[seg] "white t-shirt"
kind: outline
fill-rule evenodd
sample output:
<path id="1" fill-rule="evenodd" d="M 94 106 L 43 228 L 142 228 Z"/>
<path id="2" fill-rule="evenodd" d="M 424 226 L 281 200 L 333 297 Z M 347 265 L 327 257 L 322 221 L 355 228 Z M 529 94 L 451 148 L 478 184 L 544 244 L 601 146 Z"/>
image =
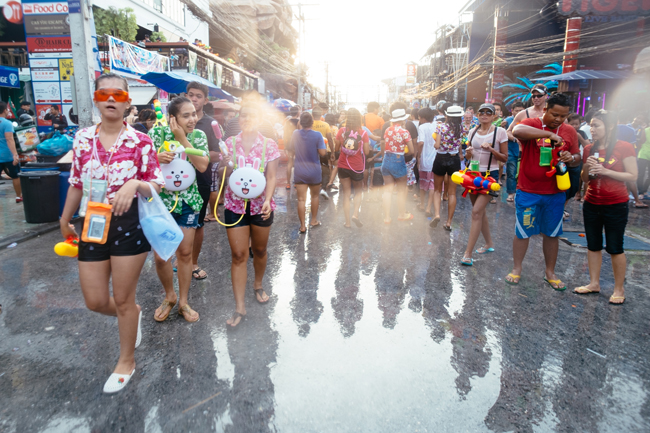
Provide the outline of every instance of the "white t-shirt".
<path id="1" fill-rule="evenodd" d="M 491 146 L 494 138 L 495 130 L 496 132 L 496 140 L 494 146 L 498 151 L 500 148 L 500 143 L 508 141 L 506 130 L 500 127 L 495 127 L 491 132 L 486 135 L 481 135 L 478 131 L 474 135 L 474 130 L 480 127 L 476 127 L 469 131 L 468 137 L 472 137 L 472 146 L 473 150 L 471 160 L 479 160 L 480 171 L 483 172 L 487 171 L 491 153 L 488 149 L 481 149 L 481 145 L 486 142 Z M 498 171 L 498 162 L 493 155 L 490 167 L 490 171 Z"/>
<path id="2" fill-rule="evenodd" d="M 591 128 L 589 124 L 582 125 L 579 129 L 584 132 L 587 137 L 589 141 L 592 141 Z"/>
<path id="3" fill-rule="evenodd" d="M 435 133 L 437 126 L 437 122 L 433 122 L 431 123 L 425 123 L 418 126 L 418 142 L 423 142 L 423 147 L 422 154 L 419 161 L 418 169 L 421 171 L 431 172 L 437 152 L 435 148 L 435 140 L 433 137 L 433 133 Z"/>

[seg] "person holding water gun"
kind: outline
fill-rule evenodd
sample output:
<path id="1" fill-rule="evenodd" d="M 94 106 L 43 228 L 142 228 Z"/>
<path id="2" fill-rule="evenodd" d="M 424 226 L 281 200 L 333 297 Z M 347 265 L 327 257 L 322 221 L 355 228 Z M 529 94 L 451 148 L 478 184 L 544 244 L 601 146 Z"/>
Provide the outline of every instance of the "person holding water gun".
<path id="1" fill-rule="evenodd" d="M 127 80 L 115 74 L 103 74 L 95 80 L 94 103 L 101 115 L 101 122 L 97 125 L 81 129 L 76 134 L 73 145 L 73 159 L 69 181 L 70 185 L 60 222 L 62 237 L 67 240 L 80 238 L 69 221 L 82 203 L 79 215 L 85 215 L 81 239 L 78 243 L 78 260 L 80 284 L 87 308 L 101 314 L 117 317 L 121 355 L 113 372 L 104 385 L 104 393 L 118 392 L 127 385 L 136 368 L 134 352 L 141 340 L 140 323 L 142 310 L 135 300 L 137 283 L 148 253 L 152 249 L 139 224 L 137 193 L 147 197 L 151 197 L 151 186 L 157 192 L 164 183 L 160 167 L 150 138 L 123 121 L 123 113 L 131 105 Z M 66 249 L 72 257 L 73 242 Z M 112 281 L 112 297 L 108 281 Z"/>
<path id="2" fill-rule="evenodd" d="M 155 312 L 154 319 L 160 323 L 166 320 L 178 301 L 178 312 L 187 322 L 195 322 L 199 320 L 199 314 L 188 305 L 188 297 L 192 276 L 192 258 L 193 244 L 196 230 L 199 226 L 199 215 L 204 202 L 198 188 L 196 178 L 187 186 L 185 178 L 178 181 L 180 187 L 184 189 L 173 192 L 166 188 L 160 193 L 160 197 L 182 230 L 184 237 L 176 252 L 179 295 L 175 293 L 173 283 L 173 268 L 171 260 L 163 261 L 156 253 L 155 257 L 157 273 L 166 293 L 165 299 Z M 158 125 L 151 129 L 149 134 L 158 153 L 158 160 L 162 166 L 169 164 L 177 157 L 177 152 L 168 151 L 170 142 L 177 141 L 180 145 L 179 151 L 187 150 L 187 159 L 198 172 L 202 173 L 207 170 L 209 162 L 207 137 L 203 131 L 196 129 L 197 119 L 196 111 L 190 99 L 183 97 L 177 97 L 168 105 L 169 125 Z M 196 155 L 189 150 L 198 151 L 202 155 Z"/>
<path id="3" fill-rule="evenodd" d="M 563 147 L 567 149 L 559 153 L 559 161 L 566 163 L 579 160 L 580 156 L 576 130 L 564 123 L 570 113 L 572 101 L 566 94 L 554 93 L 547 100 L 543 112 L 543 116 L 524 119 L 513 128 L 513 135 L 521 144 L 521 160 L 515 201 L 516 213 L 515 237 L 513 241 L 513 253 L 514 265 L 512 271 L 505 278 L 506 283 L 516 285 L 520 281 L 523 262 L 531 236 L 541 234 L 543 238 L 543 247 L 545 262 L 545 280 L 554 290 L 566 290 L 566 285 L 554 275 L 559 246 L 559 236 L 562 232 L 565 193 L 558 188 L 557 176 L 546 176 L 550 166 L 542 158 L 542 148 L 552 146 Z"/>
<path id="4" fill-rule="evenodd" d="M 504 128 L 493 125 L 496 110 L 494 104 L 486 103 L 479 106 L 478 115 L 480 124 L 469 132 L 468 146 L 466 150 L 466 157 L 472 164 L 478 162 L 478 170 L 483 178 L 491 176 L 491 170 L 498 167 L 498 162 L 507 162 L 508 148 L 508 141 L 507 134 Z M 489 228 L 489 221 L 486 214 L 486 208 L 492 196 L 488 194 L 473 194 L 469 195 L 472 205 L 472 220 L 467 247 L 461 261 L 461 265 L 472 266 L 473 262 L 472 255 L 480 234 L 482 233 L 486 244 L 475 251 L 478 255 L 494 252 L 494 247 Z M 473 170 L 477 167 L 469 167 Z"/>

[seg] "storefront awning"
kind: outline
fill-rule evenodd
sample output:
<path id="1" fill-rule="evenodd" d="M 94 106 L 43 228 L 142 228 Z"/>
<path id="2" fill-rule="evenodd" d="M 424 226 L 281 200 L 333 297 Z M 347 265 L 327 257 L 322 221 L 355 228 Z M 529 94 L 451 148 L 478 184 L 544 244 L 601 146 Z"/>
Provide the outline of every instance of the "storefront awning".
<path id="1" fill-rule="evenodd" d="M 630 72 L 626 71 L 610 71 L 588 70 L 581 70 L 562 74 L 549 76 L 533 79 L 530 81 L 547 81 L 551 80 L 562 81 L 585 80 L 608 79 L 626 79 L 630 76 Z"/>
<path id="2" fill-rule="evenodd" d="M 141 105 L 147 105 L 151 100 L 157 92 L 157 88 L 153 86 L 149 87 L 130 87 L 129 94 L 132 100 L 131 104 L 140 106 Z"/>

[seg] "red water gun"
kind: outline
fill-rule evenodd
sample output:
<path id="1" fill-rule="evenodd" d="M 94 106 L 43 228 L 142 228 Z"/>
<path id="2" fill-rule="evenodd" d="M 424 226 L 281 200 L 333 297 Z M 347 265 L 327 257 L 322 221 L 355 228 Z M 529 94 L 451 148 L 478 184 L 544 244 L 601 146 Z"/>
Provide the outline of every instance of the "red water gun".
<path id="1" fill-rule="evenodd" d="M 57 255 L 65 257 L 78 257 L 78 248 L 79 238 L 77 237 L 69 236 L 66 241 L 57 243 L 54 247 L 54 251 Z"/>
<path id="2" fill-rule="evenodd" d="M 475 194 L 481 194 L 486 195 L 491 193 L 500 191 L 501 186 L 498 183 L 493 177 L 489 176 L 483 177 L 480 172 L 470 171 L 466 169 L 452 174 L 451 178 L 453 182 L 465 188 L 462 196 L 466 197 L 468 193 Z"/>
<path id="3" fill-rule="evenodd" d="M 560 161 L 560 153 L 568 149 L 567 143 L 563 142 L 562 146 L 557 146 L 555 142 L 545 138 L 544 143 L 549 143 L 552 145 L 550 166 L 550 170 L 545 173 L 547 177 L 551 178 L 552 176 L 557 175 L 557 185 L 559 190 L 562 191 L 568 190 L 571 186 L 567 167 L 565 163 Z"/>

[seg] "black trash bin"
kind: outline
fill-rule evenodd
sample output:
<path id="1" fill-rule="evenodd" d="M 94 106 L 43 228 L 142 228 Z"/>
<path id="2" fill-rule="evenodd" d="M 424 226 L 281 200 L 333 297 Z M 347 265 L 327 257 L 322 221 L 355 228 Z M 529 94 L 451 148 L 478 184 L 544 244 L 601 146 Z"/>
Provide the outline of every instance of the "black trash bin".
<path id="1" fill-rule="evenodd" d="M 59 212 L 59 171 L 33 171 L 19 173 L 23 197 L 23 206 L 27 223 L 40 223 L 53 222 L 58 220 Z"/>

